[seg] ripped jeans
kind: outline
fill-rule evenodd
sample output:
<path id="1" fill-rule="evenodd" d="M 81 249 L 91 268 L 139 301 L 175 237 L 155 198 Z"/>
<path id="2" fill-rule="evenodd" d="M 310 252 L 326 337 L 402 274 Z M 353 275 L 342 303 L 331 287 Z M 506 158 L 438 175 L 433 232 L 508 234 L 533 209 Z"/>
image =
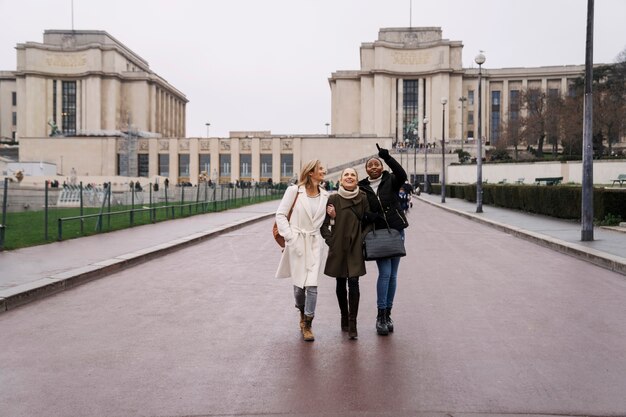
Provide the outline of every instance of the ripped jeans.
<path id="1" fill-rule="evenodd" d="M 317 286 L 307 286 L 303 289 L 298 287 L 294 285 L 294 289 L 295 305 L 297 309 L 304 307 L 304 314 L 310 317 L 314 317 L 315 313 L 316 304 L 317 298 Z"/>

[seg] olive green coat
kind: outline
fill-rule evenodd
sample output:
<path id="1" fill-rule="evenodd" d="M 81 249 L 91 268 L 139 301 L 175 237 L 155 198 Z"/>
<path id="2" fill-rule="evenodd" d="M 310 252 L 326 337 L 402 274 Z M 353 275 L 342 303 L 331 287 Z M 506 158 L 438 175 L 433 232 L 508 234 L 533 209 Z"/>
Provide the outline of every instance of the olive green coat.
<path id="1" fill-rule="evenodd" d="M 330 226 L 330 218 L 327 214 L 322 226 L 321 233 L 330 249 L 326 262 L 324 273 L 329 276 L 345 278 L 362 276 L 366 274 L 365 262 L 363 257 L 362 244 L 364 234 L 367 230 L 361 226 L 361 220 L 369 209 L 369 204 L 365 193 L 361 191 L 354 199 L 346 199 L 337 194 L 332 194 L 328 200 L 328 204 L 334 204 L 336 215 L 334 225 Z"/>

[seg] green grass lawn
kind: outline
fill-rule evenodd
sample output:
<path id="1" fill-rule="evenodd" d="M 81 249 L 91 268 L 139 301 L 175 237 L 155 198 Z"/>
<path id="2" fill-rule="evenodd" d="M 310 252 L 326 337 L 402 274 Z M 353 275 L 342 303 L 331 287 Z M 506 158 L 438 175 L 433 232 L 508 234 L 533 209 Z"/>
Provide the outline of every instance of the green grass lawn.
<path id="1" fill-rule="evenodd" d="M 243 206 L 282 198 L 281 193 L 266 195 L 212 202 L 187 203 L 183 205 L 175 204 L 154 204 L 150 211 L 147 205 L 140 206 L 136 205 L 131 215 L 131 206 L 119 206 L 111 207 L 110 215 L 106 215 L 109 208 L 105 207 L 103 217 L 97 216 L 100 208 L 83 208 L 83 218 L 62 221 L 62 240 L 70 239 L 99 233 L 98 221 L 102 220 L 101 231 L 106 232 L 194 215 L 226 210 Z M 47 229 L 46 239 L 46 226 L 45 211 L 15 212 L 7 213 L 4 241 L 4 250 L 10 250 L 53 242 L 58 240 L 58 224 L 60 218 L 68 218 L 81 216 L 80 208 L 59 208 L 55 207 L 48 210 Z"/>

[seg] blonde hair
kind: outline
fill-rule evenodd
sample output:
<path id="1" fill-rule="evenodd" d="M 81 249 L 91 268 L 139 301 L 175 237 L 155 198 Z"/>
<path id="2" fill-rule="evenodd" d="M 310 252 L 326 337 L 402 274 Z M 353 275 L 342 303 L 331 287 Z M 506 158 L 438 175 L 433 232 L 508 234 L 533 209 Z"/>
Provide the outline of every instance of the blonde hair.
<path id="1" fill-rule="evenodd" d="M 312 182 L 310 177 L 308 174 L 315 170 L 319 166 L 321 165 L 321 161 L 317 159 L 310 161 L 304 165 L 300 173 L 298 184 L 298 186 L 303 185 L 306 187 L 312 186 Z"/>

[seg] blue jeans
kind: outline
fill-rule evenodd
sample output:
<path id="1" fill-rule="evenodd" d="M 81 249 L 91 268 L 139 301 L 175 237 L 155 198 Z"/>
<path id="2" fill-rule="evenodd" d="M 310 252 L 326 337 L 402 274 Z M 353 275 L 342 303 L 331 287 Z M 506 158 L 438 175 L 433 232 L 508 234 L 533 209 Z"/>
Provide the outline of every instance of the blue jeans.
<path id="1" fill-rule="evenodd" d="M 394 257 L 377 260 L 376 261 L 379 272 L 377 282 L 377 309 L 390 309 L 392 308 L 397 286 L 397 273 L 401 257 Z M 404 230 L 399 231 L 404 239 Z"/>
<path id="2" fill-rule="evenodd" d="M 298 287 L 294 285 L 294 293 L 296 308 L 300 309 L 302 307 L 304 310 L 304 314 L 311 317 L 314 317 L 315 313 L 317 297 L 317 286 L 307 286 L 303 289 Z"/>

